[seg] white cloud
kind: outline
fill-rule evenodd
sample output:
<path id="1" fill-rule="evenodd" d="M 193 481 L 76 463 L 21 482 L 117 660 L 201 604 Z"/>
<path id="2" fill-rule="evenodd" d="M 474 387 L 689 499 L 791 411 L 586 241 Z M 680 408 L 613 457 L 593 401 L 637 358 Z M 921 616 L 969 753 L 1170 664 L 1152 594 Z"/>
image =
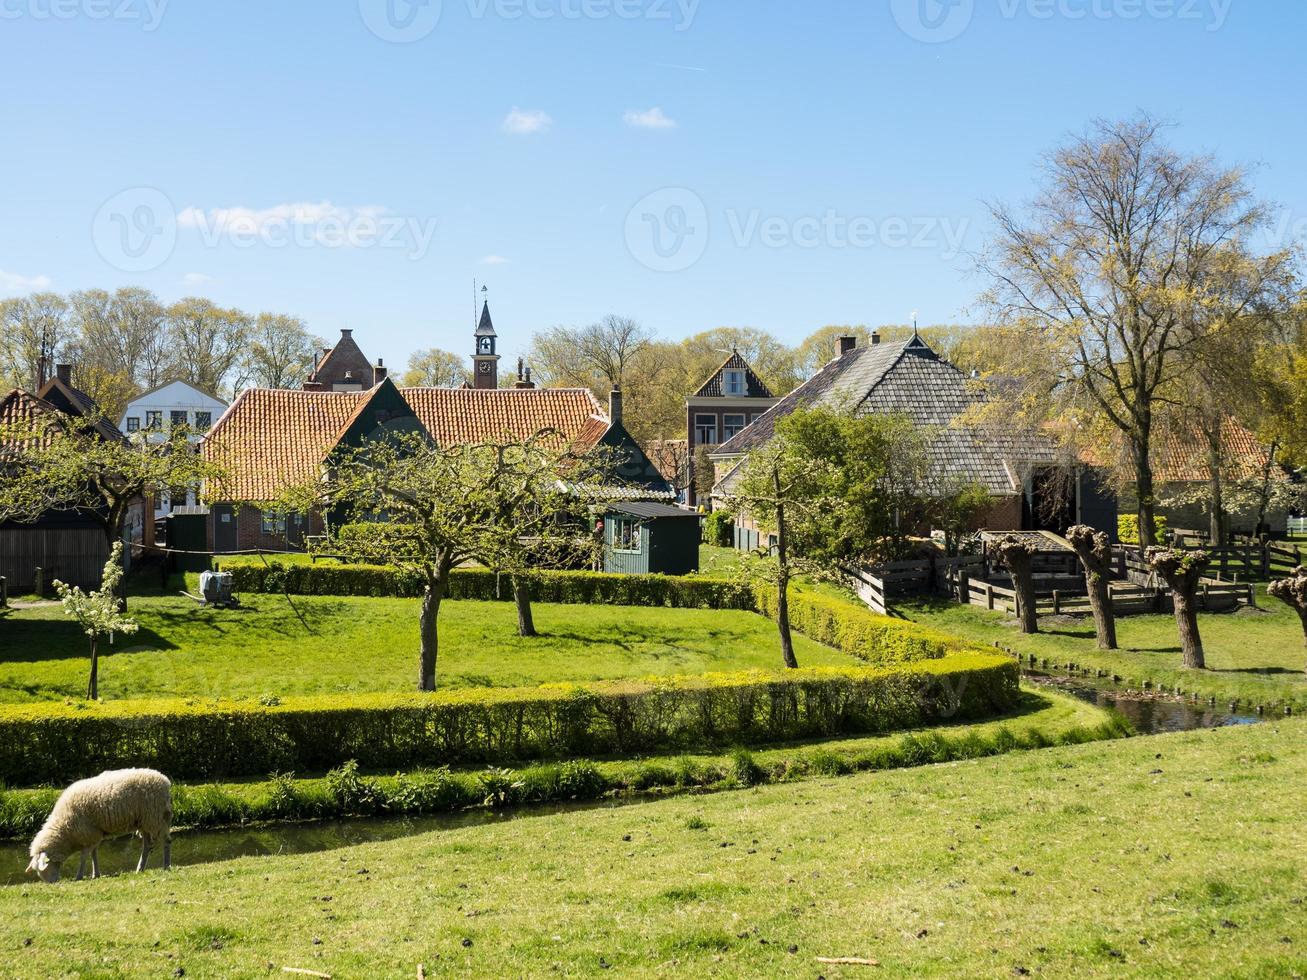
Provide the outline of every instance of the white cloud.
<path id="1" fill-rule="evenodd" d="M 211 283 L 214 279 L 210 276 L 202 273 L 194 272 L 188 272 L 182 278 L 183 284 L 189 286 L 196 286 Z"/>
<path id="2" fill-rule="evenodd" d="M 541 110 L 524 110 L 515 106 L 508 114 L 502 122 L 502 127 L 505 132 L 515 135 L 526 135 L 545 132 L 552 126 L 553 120 L 547 113 Z"/>
<path id="3" fill-rule="evenodd" d="M 269 244 L 318 244 L 338 246 L 370 244 L 380 236 L 387 209 L 379 206 L 342 206 L 323 201 L 284 203 L 261 209 L 242 206 L 206 209 L 188 206 L 177 215 L 178 227 L 199 231 L 207 246 L 223 238 L 245 243 L 261 240 Z"/>
<path id="4" fill-rule="evenodd" d="M 629 110 L 624 115 L 624 120 L 628 127 L 646 129 L 671 129 L 677 126 L 677 122 L 665 114 L 661 107 L 656 106 L 646 110 Z"/>
<path id="5" fill-rule="evenodd" d="M 20 293 L 48 289 L 53 281 L 45 275 L 25 276 L 0 269 L 0 292 L 9 293 Z"/>
<path id="6" fill-rule="evenodd" d="M 493 255 L 484 256 L 481 260 L 482 263 L 488 265 L 500 265 L 507 264 L 510 260 L 503 256 Z"/>

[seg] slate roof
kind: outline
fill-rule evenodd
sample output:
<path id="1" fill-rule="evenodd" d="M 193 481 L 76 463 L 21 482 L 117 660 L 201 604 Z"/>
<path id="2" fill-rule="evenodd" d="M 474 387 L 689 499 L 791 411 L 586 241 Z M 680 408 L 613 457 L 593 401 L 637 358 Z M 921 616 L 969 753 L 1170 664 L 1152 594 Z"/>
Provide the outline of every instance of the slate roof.
<path id="1" fill-rule="evenodd" d="M 727 397 L 723 389 L 723 373 L 729 369 L 746 371 L 746 396 L 729 396 L 733 397 L 774 398 L 773 394 L 738 352 L 734 351 L 722 364 L 703 384 L 692 397 Z"/>
<path id="2" fill-rule="evenodd" d="M 203 455 L 228 471 L 220 486 L 207 488 L 207 500 L 267 501 L 275 498 L 285 487 L 313 478 L 328 455 L 380 388 L 359 392 L 252 389 L 243 392 L 207 434 L 202 444 Z M 587 389 L 526 389 L 398 388 L 423 427 L 441 444 L 450 445 L 510 436 L 524 438 L 546 429 L 559 430 L 559 442 L 569 441 L 588 449 L 607 431 L 608 422 L 599 403 Z"/>
<path id="3" fill-rule="evenodd" d="M 478 325 L 475 331 L 475 336 L 479 337 L 484 336 L 497 336 L 492 321 L 488 306 L 488 300 L 484 302 L 483 307 Z"/>
<path id="4" fill-rule="evenodd" d="M 697 519 L 699 515 L 694 511 L 665 504 L 653 502 L 614 503 L 606 508 L 608 513 L 627 515 L 647 519 L 669 518 L 690 519 Z"/>
<path id="5" fill-rule="evenodd" d="M 777 422 L 800 408 L 825 407 L 841 410 L 906 415 L 919 425 L 939 427 L 931 446 L 932 470 L 940 483 L 979 482 L 997 497 L 1020 493 L 1023 482 L 1020 470 L 1032 463 L 1051 463 L 1057 458 L 1052 440 L 1033 433 L 962 424 L 961 417 L 985 396 L 970 386 L 964 373 L 938 356 L 919 336 L 907 341 L 866 345 L 828 362 L 814 376 L 713 452 L 713 458 L 739 457 L 767 443 L 774 435 Z M 735 468 L 721 482 L 729 487 Z"/>

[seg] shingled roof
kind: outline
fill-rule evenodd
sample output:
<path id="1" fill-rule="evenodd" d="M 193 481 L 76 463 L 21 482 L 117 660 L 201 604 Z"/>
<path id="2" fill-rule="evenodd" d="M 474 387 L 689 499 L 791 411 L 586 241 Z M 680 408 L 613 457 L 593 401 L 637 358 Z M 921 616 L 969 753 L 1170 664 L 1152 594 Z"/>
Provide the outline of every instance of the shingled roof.
<path id="1" fill-rule="evenodd" d="M 938 427 L 930 452 L 935 476 L 942 482 L 978 482 L 997 497 L 1021 493 L 1023 481 L 1019 470 L 1032 463 L 1052 463 L 1056 457 L 1054 442 L 1045 437 L 1022 431 L 961 424 L 960 419 L 984 397 L 956 367 L 943 360 L 918 336 L 907 341 L 859 347 L 829 362 L 812 377 L 712 453 L 715 459 L 740 457 L 767 443 L 775 434 L 777 422 L 800 408 L 826 407 L 843 410 L 905 415 L 920 425 Z"/>
<path id="2" fill-rule="evenodd" d="M 734 351 L 703 384 L 692 397 L 725 397 L 723 375 L 726 370 L 744 370 L 746 378 L 746 394 L 742 397 L 761 398 L 770 398 L 774 397 L 770 389 L 765 385 L 738 351 Z"/>
<path id="3" fill-rule="evenodd" d="M 365 388 L 372 387 L 372 365 L 352 337 L 352 329 L 342 329 L 340 338 L 334 347 L 325 350 L 306 380 L 305 386 L 330 391 L 334 385 L 349 382 L 360 384 Z"/>
<path id="4" fill-rule="evenodd" d="M 204 456 L 224 468 L 226 475 L 219 485 L 206 489 L 210 500 L 269 501 L 287 487 L 313 478 L 330 452 L 383 389 L 397 390 L 426 431 L 440 444 L 449 445 L 506 437 L 524 438 L 549 429 L 559 432 L 558 441 L 590 449 L 607 430 L 609 424 L 599 403 L 587 389 L 512 389 L 394 388 L 389 380 L 368 391 L 352 392 L 252 389 L 243 392 L 212 428 L 202 443 Z"/>
<path id="5" fill-rule="evenodd" d="M 1205 434 L 1197 430 L 1170 429 L 1155 440 L 1153 454 L 1154 479 L 1159 482 L 1207 482 L 1210 478 Z M 1259 442 L 1253 433 L 1232 418 L 1226 417 L 1221 424 L 1221 437 L 1225 480 L 1241 481 L 1260 479 L 1268 464 L 1269 450 Z M 1270 466 L 1272 480 L 1284 480 L 1288 477 L 1280 466 Z"/>
<path id="6" fill-rule="evenodd" d="M 98 403 L 84 392 L 55 376 L 46 381 L 35 395 L 17 388 L 12 390 L 0 401 L 0 426 L 34 426 L 44 417 L 54 419 L 63 416 L 86 419 L 90 428 L 101 438 L 110 441 L 123 441 L 125 437 L 117 427 L 103 415 Z M 41 441 L 48 442 L 48 435 Z"/>

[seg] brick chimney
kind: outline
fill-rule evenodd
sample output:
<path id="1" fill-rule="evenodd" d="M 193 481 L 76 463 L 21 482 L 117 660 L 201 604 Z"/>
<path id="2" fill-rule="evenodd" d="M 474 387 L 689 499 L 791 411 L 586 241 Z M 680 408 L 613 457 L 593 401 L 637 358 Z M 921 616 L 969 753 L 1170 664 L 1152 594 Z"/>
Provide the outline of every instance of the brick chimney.
<path id="1" fill-rule="evenodd" d="M 838 338 L 838 356 L 842 357 L 855 349 L 857 340 L 855 336 L 846 335 Z"/>
<path id="2" fill-rule="evenodd" d="M 622 423 L 622 393 L 620 388 L 614 387 L 610 393 L 610 408 L 609 412 L 611 424 L 616 425 Z"/>
<path id="3" fill-rule="evenodd" d="M 530 389 L 534 388 L 534 384 L 530 381 L 530 368 L 524 369 L 524 362 L 522 358 L 519 358 L 517 364 L 517 379 L 513 386 L 516 389 Z"/>
<path id="4" fill-rule="evenodd" d="M 71 385 L 71 379 L 72 365 L 67 363 L 61 363 L 56 365 L 55 371 L 57 379 L 66 385 Z"/>
<path id="5" fill-rule="evenodd" d="M 881 337 L 878 331 L 874 331 L 871 335 L 871 346 L 879 345 L 881 341 Z"/>
<path id="6" fill-rule="evenodd" d="M 376 365 L 373 368 L 373 388 L 385 380 L 388 375 L 388 370 L 384 367 L 384 363 L 383 359 L 379 358 Z"/>

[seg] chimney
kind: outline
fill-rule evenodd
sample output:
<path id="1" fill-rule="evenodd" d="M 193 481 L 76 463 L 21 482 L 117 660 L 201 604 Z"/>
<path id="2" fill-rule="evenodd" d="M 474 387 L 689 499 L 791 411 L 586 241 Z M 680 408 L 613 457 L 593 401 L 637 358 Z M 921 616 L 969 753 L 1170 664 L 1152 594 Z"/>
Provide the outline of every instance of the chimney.
<path id="1" fill-rule="evenodd" d="M 348 329 L 342 328 L 341 333 L 341 339 L 347 339 L 351 338 L 352 334 L 352 329 Z"/>
<path id="2" fill-rule="evenodd" d="M 72 365 L 67 363 L 61 363 L 56 365 L 56 376 L 58 380 L 66 385 L 71 385 L 71 377 Z"/>
<path id="3" fill-rule="evenodd" d="M 386 379 L 388 372 L 384 365 L 383 359 L 379 358 L 373 369 L 373 388 Z"/>
<path id="4" fill-rule="evenodd" d="M 532 373 L 531 368 L 527 367 L 525 371 L 525 383 L 526 387 L 531 388 L 535 387 L 531 377 Z"/>
<path id="5" fill-rule="evenodd" d="M 856 337 L 846 335 L 838 338 L 838 356 L 842 357 L 856 348 Z"/>
<path id="6" fill-rule="evenodd" d="M 610 394 L 610 423 L 616 425 L 622 423 L 622 393 L 619 387 L 614 387 Z"/>
<path id="7" fill-rule="evenodd" d="M 878 331 L 874 331 L 871 335 L 871 344 L 874 346 L 879 345 L 881 341 L 881 337 Z"/>

